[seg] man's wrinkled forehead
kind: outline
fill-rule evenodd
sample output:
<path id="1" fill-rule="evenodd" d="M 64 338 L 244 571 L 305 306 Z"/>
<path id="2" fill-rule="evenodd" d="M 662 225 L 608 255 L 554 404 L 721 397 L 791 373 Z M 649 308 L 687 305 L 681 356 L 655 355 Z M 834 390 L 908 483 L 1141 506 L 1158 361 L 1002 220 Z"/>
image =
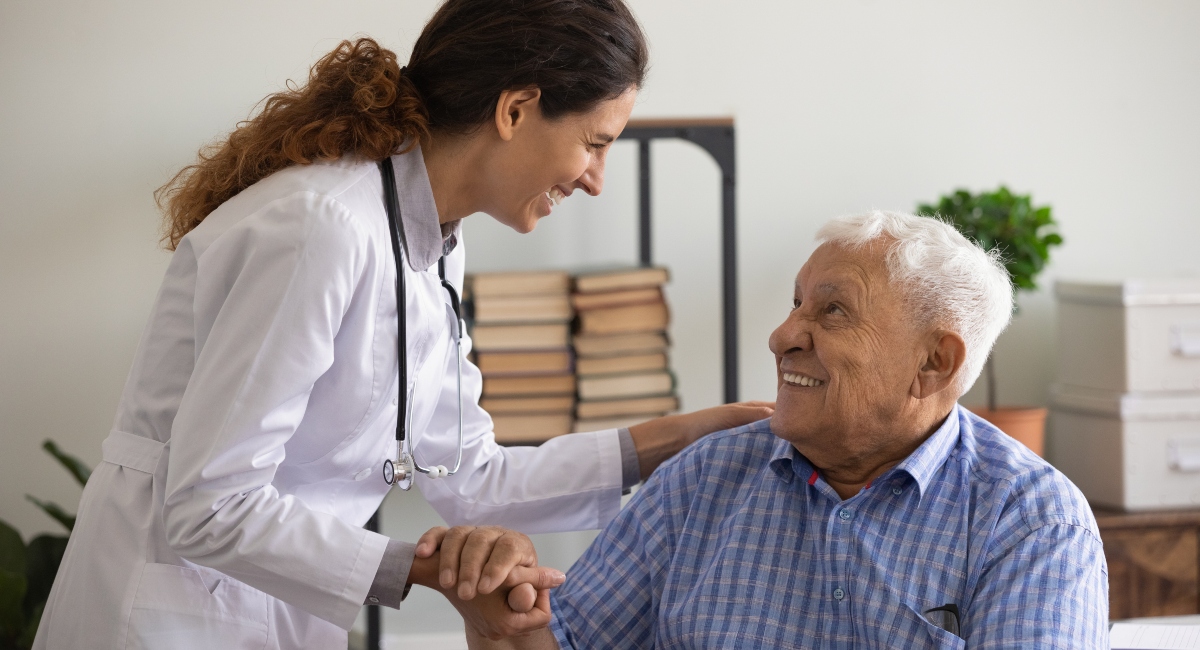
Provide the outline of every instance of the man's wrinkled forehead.
<path id="1" fill-rule="evenodd" d="M 809 300 L 839 296 L 867 296 L 873 289 L 886 287 L 889 281 L 884 256 L 886 252 L 884 247 L 870 244 L 852 249 L 830 244 L 822 244 L 810 257 L 797 275 L 795 281 L 795 294 Z"/>

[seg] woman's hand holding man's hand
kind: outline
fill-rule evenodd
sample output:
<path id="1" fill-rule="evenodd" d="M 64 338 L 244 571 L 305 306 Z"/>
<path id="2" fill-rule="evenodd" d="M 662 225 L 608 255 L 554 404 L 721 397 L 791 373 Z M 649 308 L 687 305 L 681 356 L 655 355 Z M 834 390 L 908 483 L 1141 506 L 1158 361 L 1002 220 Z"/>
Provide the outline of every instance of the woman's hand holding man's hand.
<path id="1" fill-rule="evenodd" d="M 562 584 L 566 576 L 556 569 L 537 566 L 537 554 L 530 539 L 521 533 L 494 526 L 460 526 L 449 529 L 438 527 L 426 532 L 419 541 L 409 580 L 442 592 L 458 610 L 468 626 L 484 638 L 497 639 L 545 627 L 550 622 L 549 589 Z"/>

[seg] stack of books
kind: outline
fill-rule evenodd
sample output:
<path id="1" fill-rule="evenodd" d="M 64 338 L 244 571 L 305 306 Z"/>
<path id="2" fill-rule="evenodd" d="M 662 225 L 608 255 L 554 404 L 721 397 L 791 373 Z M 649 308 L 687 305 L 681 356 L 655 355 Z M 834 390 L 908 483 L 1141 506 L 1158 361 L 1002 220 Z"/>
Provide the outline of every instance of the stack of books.
<path id="1" fill-rule="evenodd" d="M 668 368 L 668 340 L 666 332 L 670 317 L 661 286 L 670 278 L 665 268 L 634 268 L 577 275 L 570 300 L 577 313 L 577 329 L 573 340 L 576 357 L 577 393 L 575 431 L 590 431 L 631 426 L 679 409 L 678 399 L 674 393 L 674 379 Z"/>
<path id="2" fill-rule="evenodd" d="M 570 275 L 560 271 L 475 274 L 469 278 L 467 291 L 472 313 L 473 360 L 483 374 L 483 389 L 480 404 L 492 417 L 497 441 L 503 443 L 536 442 L 571 432 L 576 388 L 570 345 L 570 325 L 573 315 L 570 299 Z"/>

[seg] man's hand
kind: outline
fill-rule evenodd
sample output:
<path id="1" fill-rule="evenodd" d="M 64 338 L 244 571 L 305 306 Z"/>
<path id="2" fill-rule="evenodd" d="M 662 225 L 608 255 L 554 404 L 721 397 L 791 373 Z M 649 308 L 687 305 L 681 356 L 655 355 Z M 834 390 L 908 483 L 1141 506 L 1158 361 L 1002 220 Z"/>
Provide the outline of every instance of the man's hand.
<path id="1" fill-rule="evenodd" d="M 629 428 L 638 455 L 642 480 L 647 479 L 660 464 L 699 438 L 713 432 L 745 425 L 772 416 L 775 406 L 773 402 L 752 401 L 729 404 L 685 414 L 661 417 Z"/>

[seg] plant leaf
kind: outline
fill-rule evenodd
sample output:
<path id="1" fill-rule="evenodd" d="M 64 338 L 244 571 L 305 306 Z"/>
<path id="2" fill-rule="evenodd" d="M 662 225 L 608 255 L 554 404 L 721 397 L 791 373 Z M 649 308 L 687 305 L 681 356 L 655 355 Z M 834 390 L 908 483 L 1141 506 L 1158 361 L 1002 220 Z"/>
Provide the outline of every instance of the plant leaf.
<path id="1" fill-rule="evenodd" d="M 1014 194 L 1006 185 L 1000 185 L 995 191 L 976 194 L 960 188 L 938 200 L 936 212 L 944 217 L 965 236 L 987 250 L 998 249 L 1015 288 L 1023 290 L 1037 289 L 1036 278 L 1049 261 L 1050 247 L 1062 244 L 1062 236 L 1052 230 L 1056 226 L 1050 206 L 1034 206 L 1031 195 Z M 919 204 L 918 211 L 926 214 L 933 206 L 929 204 Z M 1040 234 L 1043 228 L 1052 229 L 1044 235 Z"/>
<path id="2" fill-rule="evenodd" d="M 30 614 L 47 599 L 67 546 L 68 538 L 64 536 L 40 535 L 30 541 L 26 551 L 27 565 L 26 571 L 27 589 L 25 600 L 25 612 Z"/>
<path id="3" fill-rule="evenodd" d="M 0 639 L 14 639 L 23 633 L 25 629 L 25 618 L 22 605 L 26 589 L 26 579 L 24 575 L 6 570 L 0 568 Z"/>
<path id="4" fill-rule="evenodd" d="M 58 462 L 64 466 L 81 485 L 85 485 L 91 474 L 91 469 L 81 461 L 74 457 L 61 451 L 56 444 L 52 440 L 46 439 L 42 445 L 43 449 L 52 455 Z"/>
<path id="5" fill-rule="evenodd" d="M 20 574 L 24 574 L 26 570 L 26 554 L 25 545 L 19 533 L 5 522 L 0 521 L 0 570 L 5 570 Z"/>
<path id="6" fill-rule="evenodd" d="M 25 630 L 17 641 L 18 648 L 32 648 L 36 634 L 44 609 L 45 603 L 43 602 L 36 606 L 32 612 L 26 617 L 26 626 Z"/>
<path id="7" fill-rule="evenodd" d="M 44 511 L 48 515 L 53 518 L 69 530 L 73 530 L 76 519 L 74 515 L 69 514 L 56 504 L 51 502 L 44 502 L 30 495 L 26 494 L 26 498 Z"/>

